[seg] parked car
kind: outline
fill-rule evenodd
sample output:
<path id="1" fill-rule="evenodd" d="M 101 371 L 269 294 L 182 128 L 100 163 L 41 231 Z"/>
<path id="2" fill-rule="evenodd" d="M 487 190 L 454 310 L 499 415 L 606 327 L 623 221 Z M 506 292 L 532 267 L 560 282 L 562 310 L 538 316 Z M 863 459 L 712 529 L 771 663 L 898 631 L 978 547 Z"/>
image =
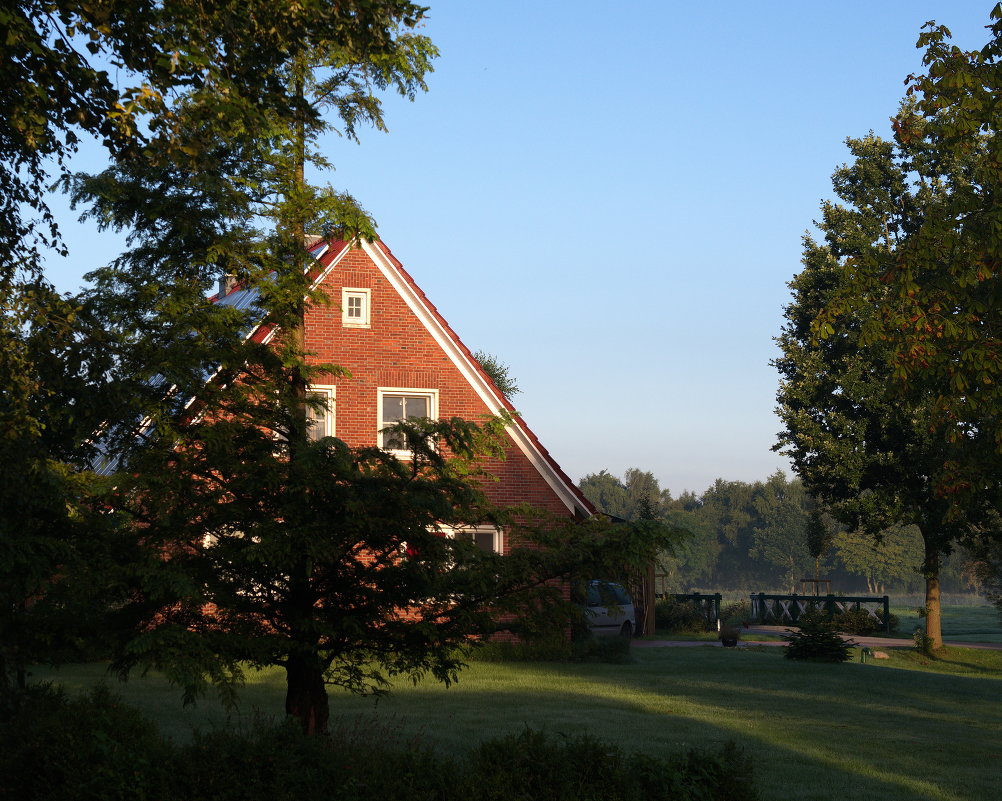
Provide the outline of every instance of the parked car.
<path id="1" fill-rule="evenodd" d="M 619 635 L 625 637 L 632 637 L 636 627 L 634 603 L 628 591 L 621 584 L 600 580 L 591 580 L 588 586 L 586 615 L 591 633 L 597 636 Z"/>

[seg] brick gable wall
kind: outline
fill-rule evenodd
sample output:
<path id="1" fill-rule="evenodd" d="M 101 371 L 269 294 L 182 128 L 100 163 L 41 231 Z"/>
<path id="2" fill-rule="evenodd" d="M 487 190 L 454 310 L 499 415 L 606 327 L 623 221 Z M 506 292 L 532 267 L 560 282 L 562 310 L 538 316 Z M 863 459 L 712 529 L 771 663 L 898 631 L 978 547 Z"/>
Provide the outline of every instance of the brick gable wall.
<path id="1" fill-rule="evenodd" d="M 386 387 L 438 390 L 438 417 L 459 417 L 474 421 L 491 411 L 414 312 L 364 251 L 355 249 L 342 256 L 321 284 L 331 300 L 330 305 L 311 308 L 307 317 L 307 347 L 316 363 L 333 363 L 349 369 L 351 377 L 328 377 L 316 381 L 336 386 L 335 435 L 354 447 L 376 445 L 378 425 L 377 388 Z M 503 505 L 525 502 L 555 514 L 567 516 L 571 513 L 522 451 L 509 439 L 505 461 L 486 460 L 486 468 L 500 480 L 485 487 L 492 500 Z M 343 287 L 371 290 L 370 328 L 345 328 L 342 323 L 341 300 Z"/>

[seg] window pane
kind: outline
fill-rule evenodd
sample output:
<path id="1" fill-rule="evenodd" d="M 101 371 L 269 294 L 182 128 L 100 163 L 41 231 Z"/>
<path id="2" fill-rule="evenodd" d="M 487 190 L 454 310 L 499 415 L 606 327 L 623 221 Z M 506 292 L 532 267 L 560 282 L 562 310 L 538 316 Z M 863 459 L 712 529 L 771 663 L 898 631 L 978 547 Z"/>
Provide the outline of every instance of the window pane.
<path id="1" fill-rule="evenodd" d="M 326 411 L 322 408 L 319 409 L 307 407 L 306 411 L 307 425 L 307 436 L 310 441 L 316 441 L 326 436 Z M 310 393 L 310 399 L 321 398 L 326 400 L 326 396 L 318 393 Z"/>
<path id="2" fill-rule="evenodd" d="M 404 399 L 406 402 L 406 414 L 407 418 L 418 417 L 428 417 L 428 397 L 408 397 Z"/>
<path id="3" fill-rule="evenodd" d="M 349 296 L 348 300 L 347 313 L 348 317 L 353 318 L 362 318 L 362 298 L 358 296 Z"/>
<path id="4" fill-rule="evenodd" d="M 383 395 L 382 419 L 384 426 L 403 419 L 403 397 L 399 396 Z"/>
<path id="5" fill-rule="evenodd" d="M 403 434 L 396 432 L 383 432 L 383 448 L 390 450 L 404 450 L 406 447 L 406 443 Z"/>
<path id="6" fill-rule="evenodd" d="M 494 551 L 494 532 L 490 531 L 475 531 L 474 536 L 476 545 L 482 550 L 489 553 Z"/>

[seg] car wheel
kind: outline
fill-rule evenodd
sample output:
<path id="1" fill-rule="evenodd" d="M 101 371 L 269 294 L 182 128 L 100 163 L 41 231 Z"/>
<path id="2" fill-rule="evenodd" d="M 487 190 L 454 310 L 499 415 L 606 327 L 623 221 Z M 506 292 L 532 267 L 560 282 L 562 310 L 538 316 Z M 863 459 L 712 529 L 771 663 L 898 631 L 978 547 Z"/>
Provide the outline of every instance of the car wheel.
<path id="1" fill-rule="evenodd" d="M 625 621 L 620 631 L 620 636 L 627 639 L 632 638 L 633 632 L 633 627 L 631 622 Z"/>

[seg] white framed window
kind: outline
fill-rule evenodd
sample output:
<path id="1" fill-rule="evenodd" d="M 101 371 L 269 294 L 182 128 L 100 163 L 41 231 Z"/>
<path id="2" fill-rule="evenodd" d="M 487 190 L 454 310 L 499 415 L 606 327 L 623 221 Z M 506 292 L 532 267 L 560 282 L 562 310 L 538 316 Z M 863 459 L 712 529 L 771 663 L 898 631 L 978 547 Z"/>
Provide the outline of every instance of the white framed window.
<path id="1" fill-rule="evenodd" d="M 405 388 L 378 388 L 377 393 L 377 443 L 379 447 L 401 455 L 409 454 L 402 436 L 391 432 L 383 432 L 386 428 L 406 419 L 421 418 L 438 419 L 438 390 Z"/>
<path id="2" fill-rule="evenodd" d="M 370 324 L 371 289 L 365 288 L 350 288 L 344 287 L 342 291 L 342 323 L 344 327 L 355 328 L 368 328 Z"/>
<path id="3" fill-rule="evenodd" d="M 468 527 L 457 527 L 444 529 L 445 536 L 449 538 L 457 538 L 464 537 L 470 539 L 482 551 L 502 554 L 502 531 L 492 526 L 470 526 Z"/>
<path id="4" fill-rule="evenodd" d="M 307 406 L 306 412 L 307 418 L 307 436 L 310 441 L 317 441 L 325 437 L 335 436 L 335 408 L 336 388 L 331 385 L 311 385 L 306 392 L 310 398 L 323 401 L 325 407 L 319 408 Z"/>

